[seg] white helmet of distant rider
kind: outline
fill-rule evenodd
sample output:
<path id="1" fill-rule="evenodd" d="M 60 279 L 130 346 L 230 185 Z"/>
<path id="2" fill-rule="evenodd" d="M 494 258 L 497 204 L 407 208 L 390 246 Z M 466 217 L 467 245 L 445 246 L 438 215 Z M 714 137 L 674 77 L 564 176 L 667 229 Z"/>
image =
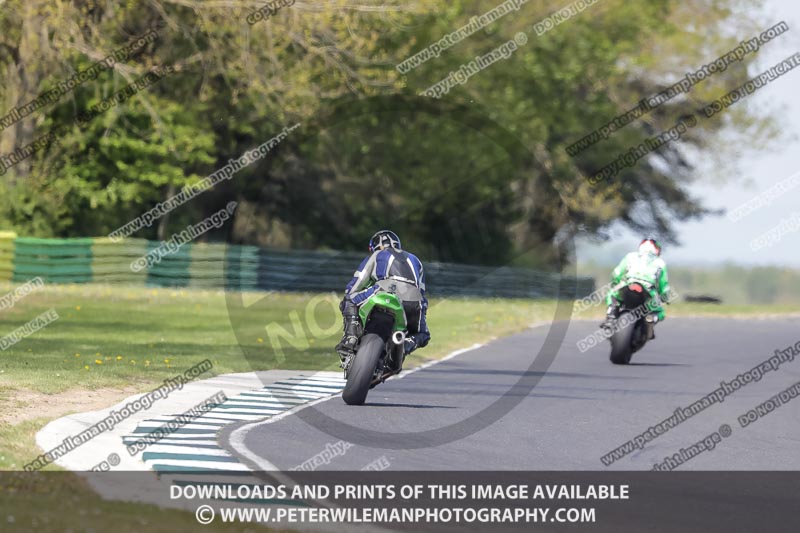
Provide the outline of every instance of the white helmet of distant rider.
<path id="1" fill-rule="evenodd" d="M 640 242 L 639 249 L 640 255 L 650 255 L 661 256 L 661 246 L 660 242 L 655 239 L 651 238 L 647 238 Z"/>

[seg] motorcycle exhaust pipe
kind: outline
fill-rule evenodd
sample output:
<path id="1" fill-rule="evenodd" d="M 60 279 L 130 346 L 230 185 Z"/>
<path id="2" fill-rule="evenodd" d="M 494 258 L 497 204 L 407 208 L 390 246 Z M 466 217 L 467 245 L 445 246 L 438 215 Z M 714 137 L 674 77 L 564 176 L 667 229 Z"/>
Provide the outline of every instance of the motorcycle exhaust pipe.
<path id="1" fill-rule="evenodd" d="M 406 334 L 402 331 L 395 331 L 391 339 L 394 344 L 399 345 L 403 345 L 405 340 Z"/>

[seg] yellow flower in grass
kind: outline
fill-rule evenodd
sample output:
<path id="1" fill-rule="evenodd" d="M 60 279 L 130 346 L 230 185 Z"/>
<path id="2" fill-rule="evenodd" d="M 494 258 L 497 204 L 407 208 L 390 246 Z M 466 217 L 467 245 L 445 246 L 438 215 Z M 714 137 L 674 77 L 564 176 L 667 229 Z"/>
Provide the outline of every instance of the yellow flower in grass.
<path id="1" fill-rule="evenodd" d="M 80 311 L 81 310 L 81 306 L 76 306 L 75 309 L 76 311 Z"/>
<path id="2" fill-rule="evenodd" d="M 104 364 L 102 363 L 104 362 L 100 359 L 96 359 L 95 362 L 95 364 L 100 365 Z"/>
<path id="3" fill-rule="evenodd" d="M 116 358 L 117 361 L 119 361 L 123 359 L 121 355 L 117 355 Z"/>
<path id="4" fill-rule="evenodd" d="M 169 364 L 170 360 L 169 362 L 169 359 L 165 358 L 164 361 L 165 364 Z"/>
<path id="5" fill-rule="evenodd" d="M 87 370 L 89 370 L 90 367 L 88 365 L 84 365 L 84 369 Z"/>
<path id="6" fill-rule="evenodd" d="M 263 338 L 260 338 L 260 336 L 257 340 L 258 343 L 262 343 L 264 342 Z"/>
<path id="7" fill-rule="evenodd" d="M 80 357 L 80 353 L 75 353 L 74 356 L 76 357 Z"/>

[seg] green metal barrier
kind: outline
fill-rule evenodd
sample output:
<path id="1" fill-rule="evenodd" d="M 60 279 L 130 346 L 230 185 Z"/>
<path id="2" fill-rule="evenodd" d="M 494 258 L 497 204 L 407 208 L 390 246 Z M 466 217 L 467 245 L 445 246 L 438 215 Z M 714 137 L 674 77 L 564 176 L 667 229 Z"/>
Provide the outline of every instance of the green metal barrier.
<path id="1" fill-rule="evenodd" d="M 131 268 L 131 264 L 157 248 L 161 243 L 139 239 L 125 239 L 115 242 L 107 238 L 46 239 L 19 237 L 11 232 L 0 232 L 0 281 L 24 282 L 39 275 L 46 283 L 83 283 L 94 282 L 136 284 L 154 286 L 220 288 L 235 290 L 266 290 L 315 292 L 330 291 L 341 292 L 363 256 L 359 253 L 263 249 L 252 246 L 194 243 L 186 244 L 173 253 L 166 254 L 138 272 Z M 557 274 L 510 267 L 498 268 L 431 262 L 426 264 L 427 279 L 429 292 L 438 296 L 470 296 L 493 297 L 553 298 L 559 295 L 566 298 L 580 298 L 594 291 L 593 278 L 563 279 Z"/>
<path id="2" fill-rule="evenodd" d="M 92 239 L 88 238 L 80 239 L 48 239 L 17 237 L 14 242 L 15 246 L 13 263 L 13 281 L 23 282 L 37 276 L 41 277 L 46 283 L 83 283 L 92 281 Z"/>
<path id="3" fill-rule="evenodd" d="M 137 273 L 131 270 L 130 266 L 133 261 L 146 253 L 148 248 L 148 241 L 144 239 L 126 239 L 120 242 L 115 242 L 108 238 L 94 238 L 92 245 L 92 254 L 93 260 L 91 264 L 93 280 L 111 283 L 144 284 L 146 279 L 146 273 Z"/>

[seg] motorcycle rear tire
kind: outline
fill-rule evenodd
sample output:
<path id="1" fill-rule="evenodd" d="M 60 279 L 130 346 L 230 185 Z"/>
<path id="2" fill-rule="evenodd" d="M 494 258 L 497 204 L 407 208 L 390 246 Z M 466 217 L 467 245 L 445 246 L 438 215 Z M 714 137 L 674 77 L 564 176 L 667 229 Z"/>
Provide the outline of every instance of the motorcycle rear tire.
<path id="1" fill-rule="evenodd" d="M 610 361 L 614 364 L 621 365 L 629 364 L 633 353 L 632 348 L 632 338 L 636 327 L 636 323 L 632 322 L 620 328 L 613 333 L 610 339 L 611 345 Z M 626 313 L 622 313 L 617 320 L 621 320 Z"/>
<path id="2" fill-rule="evenodd" d="M 342 394 L 343 400 L 349 405 L 363 405 L 365 401 L 381 355 L 385 349 L 385 343 L 379 335 L 373 334 L 367 334 L 361 339 L 359 348 L 348 370 L 346 385 Z"/>

